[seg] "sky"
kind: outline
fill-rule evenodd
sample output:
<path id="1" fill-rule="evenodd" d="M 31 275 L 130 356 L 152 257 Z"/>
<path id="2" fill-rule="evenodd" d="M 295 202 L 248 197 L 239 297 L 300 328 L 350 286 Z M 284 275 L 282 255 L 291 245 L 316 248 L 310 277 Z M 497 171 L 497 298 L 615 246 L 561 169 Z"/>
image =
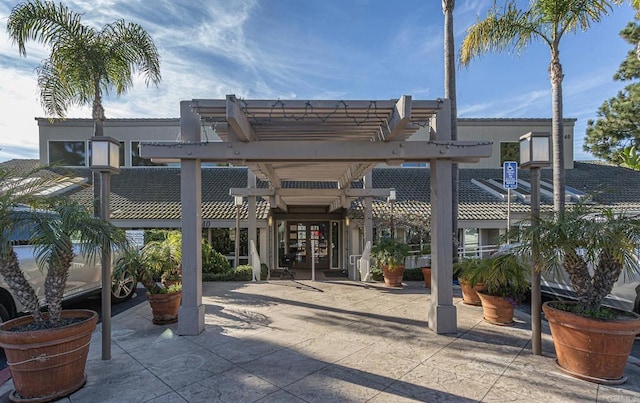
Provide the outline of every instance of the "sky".
<path id="1" fill-rule="evenodd" d="M 191 0 L 68 0 L 63 4 L 83 15 L 82 23 L 98 28 L 120 19 L 140 24 L 152 37 L 159 51 L 162 82 L 157 86 L 146 86 L 142 77 L 136 76 L 133 89 L 117 98 L 115 92 L 104 97 L 106 118 L 179 118 L 179 101 L 199 98 L 222 99 L 229 94 L 248 99 L 298 99 L 361 100 L 395 99 L 409 94 L 415 99 L 434 99 L 444 97 L 443 17 L 440 0 Z M 551 118 L 551 87 L 548 76 L 549 52 L 547 44 L 534 42 L 520 54 L 488 54 L 456 70 L 458 116 L 480 118 Z M 560 54 L 565 76 L 563 84 L 564 118 L 575 118 L 574 160 L 594 159 L 582 147 L 588 119 L 597 119 L 597 108 L 625 86 L 611 78 L 631 47 L 620 38 L 619 32 L 636 14 L 626 3 L 587 31 L 567 34 L 561 41 Z M 38 158 L 38 129 L 35 117 L 46 117 L 40 103 L 35 70 L 50 50 L 33 41 L 27 43 L 27 57 L 22 57 L 6 32 L 7 17 L 18 2 L 0 0 L 0 162 L 17 158 Z M 454 15 L 455 45 L 460 46 L 469 26 L 483 17 L 494 2 L 490 0 L 457 0 Z M 91 108 L 87 107 L 69 109 L 68 118 L 91 118 Z"/>

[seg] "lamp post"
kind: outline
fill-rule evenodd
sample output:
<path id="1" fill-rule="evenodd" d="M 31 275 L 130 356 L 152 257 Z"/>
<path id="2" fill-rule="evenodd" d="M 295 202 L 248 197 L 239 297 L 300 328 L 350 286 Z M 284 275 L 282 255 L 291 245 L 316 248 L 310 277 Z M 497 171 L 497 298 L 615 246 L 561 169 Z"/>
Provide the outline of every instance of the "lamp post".
<path id="1" fill-rule="evenodd" d="M 530 170 L 531 184 L 531 225 L 534 229 L 538 226 L 538 222 L 540 217 L 540 168 L 550 166 L 550 158 L 549 133 L 530 132 L 520 137 L 520 164 L 522 168 Z M 534 237 L 532 244 L 531 291 L 531 305 L 532 351 L 534 355 L 541 355 L 541 301 L 539 245 L 539 240 L 535 231 L 533 231 Z"/>
<path id="2" fill-rule="evenodd" d="M 240 239 L 240 208 L 243 203 L 243 196 L 234 196 L 234 200 L 236 208 L 236 217 L 235 240 L 235 267 L 239 266 L 239 261 Z"/>
<path id="3" fill-rule="evenodd" d="M 111 174 L 116 174 L 120 172 L 119 165 L 119 159 L 120 145 L 118 141 L 112 138 L 103 136 L 94 136 L 90 138 L 91 144 L 91 169 L 100 173 L 100 218 L 108 222 L 110 219 L 110 180 Z M 101 294 L 102 322 L 102 360 L 109 360 L 111 357 L 111 249 L 109 244 L 102 246 L 101 265 L 102 289 Z"/>
<path id="4" fill-rule="evenodd" d="M 390 224 L 391 239 L 395 239 L 396 233 L 395 229 L 394 210 L 394 204 L 396 200 L 396 189 L 392 187 L 389 191 L 389 195 L 387 200 L 390 204 L 390 210 L 391 216 L 390 220 Z"/>

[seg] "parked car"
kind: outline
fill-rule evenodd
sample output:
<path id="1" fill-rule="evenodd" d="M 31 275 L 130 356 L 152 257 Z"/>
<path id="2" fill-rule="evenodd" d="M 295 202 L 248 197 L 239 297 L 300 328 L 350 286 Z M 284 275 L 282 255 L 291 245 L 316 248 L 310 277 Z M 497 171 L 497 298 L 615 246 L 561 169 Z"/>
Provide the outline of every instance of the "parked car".
<path id="1" fill-rule="evenodd" d="M 614 285 L 612 291 L 605 299 L 604 305 L 627 311 L 632 311 L 640 314 L 640 277 L 630 275 L 627 271 L 623 271 Z M 555 298 L 576 300 L 576 295 L 572 289 L 567 273 L 563 270 L 560 274 L 562 277 L 555 276 L 551 273 L 542 272 L 541 276 L 541 290 L 542 294 Z M 493 256 L 505 253 L 519 246 L 519 243 L 502 244 L 496 251 Z"/>
<path id="2" fill-rule="evenodd" d="M 102 287 L 101 276 L 101 260 L 90 261 L 80 254 L 80 244 L 74 244 L 75 256 L 69 274 L 64 295 L 64 300 L 68 300 L 87 296 L 100 292 Z M 16 253 L 21 268 L 26 278 L 32 285 L 41 301 L 44 301 L 44 282 L 46 272 L 41 271 L 36 262 L 34 251 L 35 247 L 29 244 L 29 228 L 23 225 L 18 228 L 8 228 L 8 238 L 13 244 L 13 248 Z M 112 303 L 122 302 L 132 297 L 137 287 L 137 280 L 133 274 L 124 272 L 111 280 Z M 0 321 L 5 321 L 15 317 L 25 309 L 15 297 L 0 275 Z"/>

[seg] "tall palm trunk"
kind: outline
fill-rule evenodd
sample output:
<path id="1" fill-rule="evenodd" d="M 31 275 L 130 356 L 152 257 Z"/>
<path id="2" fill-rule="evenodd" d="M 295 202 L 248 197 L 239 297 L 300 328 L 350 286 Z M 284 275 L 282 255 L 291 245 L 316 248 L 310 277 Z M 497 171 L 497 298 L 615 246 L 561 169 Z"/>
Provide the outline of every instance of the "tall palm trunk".
<path id="1" fill-rule="evenodd" d="M 456 88 L 455 65 L 455 49 L 453 19 L 453 12 L 455 5 L 455 0 L 442 0 L 442 7 L 444 15 L 444 27 L 445 31 L 444 42 L 444 52 L 445 64 L 444 68 L 445 90 L 445 98 L 450 99 L 451 111 L 451 141 L 457 141 L 457 109 Z M 452 224 L 453 254 L 454 262 L 457 261 L 458 251 L 458 206 L 459 202 L 458 189 L 459 176 L 457 163 L 452 163 Z"/>
<path id="2" fill-rule="evenodd" d="M 598 263 L 594 272 L 593 279 L 594 292 L 589 301 L 589 309 L 596 310 L 601 305 L 609 291 L 613 288 L 614 283 L 618 280 L 623 269 L 623 265 L 620 261 L 616 260 L 611 252 L 606 250 L 602 250 L 599 256 Z"/>
<path id="3" fill-rule="evenodd" d="M 558 43 L 554 43 L 551 52 L 551 61 L 549 67 L 549 74 L 552 87 L 552 123 L 553 173 L 553 189 L 554 211 L 563 214 L 565 205 L 565 181 L 563 131 L 563 101 L 562 90 L 563 72 L 559 57 Z"/>
<path id="4" fill-rule="evenodd" d="M 578 256 L 575 252 L 571 251 L 566 253 L 563 260 L 563 267 L 568 274 L 570 283 L 573 287 L 578 299 L 579 304 L 585 307 L 589 306 L 589 296 L 593 294 L 593 285 L 587 264 L 583 258 Z"/>
<path id="5" fill-rule="evenodd" d="M 35 322 L 40 323 L 43 321 L 40 309 L 39 301 L 32 286 L 25 277 L 19 266 L 18 258 L 16 253 L 10 245 L 10 249 L 6 256 L 0 256 L 0 273 L 9 287 L 14 293 L 19 302 L 24 306 L 26 310 L 30 312 Z"/>
<path id="6" fill-rule="evenodd" d="M 71 265 L 74 257 L 73 246 L 70 239 L 65 239 L 63 249 L 58 255 L 58 259 L 49 261 L 45 278 L 44 286 L 46 299 L 48 303 L 49 319 L 50 323 L 59 323 L 61 317 L 62 303 L 66 282 L 68 278 Z"/>

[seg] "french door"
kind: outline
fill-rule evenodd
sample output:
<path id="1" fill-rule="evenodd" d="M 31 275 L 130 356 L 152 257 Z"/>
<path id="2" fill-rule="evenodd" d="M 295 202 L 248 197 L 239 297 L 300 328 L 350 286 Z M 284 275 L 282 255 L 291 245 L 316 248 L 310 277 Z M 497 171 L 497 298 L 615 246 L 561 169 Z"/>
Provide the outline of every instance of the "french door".
<path id="1" fill-rule="evenodd" d="M 286 237 L 288 244 L 288 251 L 287 255 L 293 260 L 295 268 L 312 268 L 312 259 L 315 259 L 315 265 L 316 269 L 328 269 L 330 259 L 329 255 L 330 251 L 329 244 L 329 222 L 293 221 L 287 221 L 287 226 Z"/>

